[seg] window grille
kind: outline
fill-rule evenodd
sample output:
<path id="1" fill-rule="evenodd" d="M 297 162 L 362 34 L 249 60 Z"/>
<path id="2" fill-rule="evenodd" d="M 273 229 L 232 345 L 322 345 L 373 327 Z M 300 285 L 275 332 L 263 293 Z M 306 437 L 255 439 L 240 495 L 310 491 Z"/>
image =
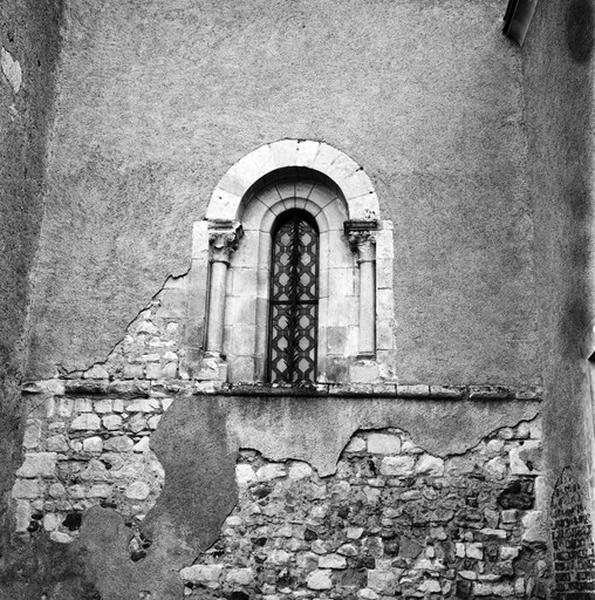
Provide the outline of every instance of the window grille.
<path id="1" fill-rule="evenodd" d="M 270 383 L 278 383 L 302 385 L 316 382 L 318 310 L 318 272 L 319 234 L 315 223 L 309 214 L 300 210 L 290 210 L 280 216 L 272 230 L 272 256 L 270 290 L 268 359 L 268 378 Z"/>

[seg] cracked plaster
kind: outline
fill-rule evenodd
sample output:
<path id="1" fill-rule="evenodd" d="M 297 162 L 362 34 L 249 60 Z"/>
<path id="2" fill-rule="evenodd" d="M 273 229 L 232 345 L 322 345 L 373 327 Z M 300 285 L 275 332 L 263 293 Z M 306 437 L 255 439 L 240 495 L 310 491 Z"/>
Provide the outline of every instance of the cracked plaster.
<path id="1" fill-rule="evenodd" d="M 93 508 L 85 514 L 79 543 L 87 550 L 86 561 L 94 582 L 105 600 L 120 600 L 127 589 L 148 590 L 164 599 L 177 597 L 181 585 L 176 571 L 192 563 L 197 552 L 206 550 L 217 538 L 222 524 L 237 502 L 235 467 L 240 447 L 254 449 L 270 460 L 281 461 L 292 459 L 307 462 L 323 477 L 334 474 L 340 454 L 356 431 L 364 429 L 381 430 L 392 426 L 407 430 L 418 445 L 431 454 L 444 457 L 466 453 L 490 431 L 535 418 L 538 407 L 536 403 L 517 401 L 495 411 L 491 402 L 469 403 L 387 400 L 353 400 L 337 398 L 259 398 L 204 395 L 180 395 L 174 400 L 151 437 L 151 444 L 166 472 L 164 489 L 141 527 L 154 542 L 146 558 L 136 564 L 130 561 L 126 546 L 131 533 L 124 526 L 122 517 L 112 510 Z"/>

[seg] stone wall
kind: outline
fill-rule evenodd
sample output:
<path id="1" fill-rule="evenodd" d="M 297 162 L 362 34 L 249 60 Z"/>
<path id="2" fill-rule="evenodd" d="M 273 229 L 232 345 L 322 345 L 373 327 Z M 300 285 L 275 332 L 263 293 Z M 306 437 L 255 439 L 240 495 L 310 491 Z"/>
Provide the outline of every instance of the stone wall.
<path id="1" fill-rule="evenodd" d="M 403 430 L 358 431 L 341 455 L 335 476 L 320 478 L 308 463 L 292 461 L 268 462 L 258 451 L 242 450 L 235 471 L 240 492 L 239 503 L 224 523 L 220 539 L 191 566 L 181 570 L 189 597 L 286 598 L 361 598 L 367 600 L 400 596 L 408 598 L 481 597 L 522 598 L 545 597 L 544 576 L 546 572 L 544 531 L 533 526 L 541 514 L 536 495 L 542 466 L 540 462 L 540 429 L 537 421 L 497 431 L 467 453 L 443 459 L 424 452 Z"/>
<path id="2" fill-rule="evenodd" d="M 542 519 L 545 503 L 540 420 L 536 418 L 498 429 L 464 452 L 439 456 L 425 450 L 407 431 L 394 427 L 357 430 L 349 439 L 331 473 L 321 476 L 315 464 L 293 458 L 271 459 L 258 450 L 241 447 L 236 456 L 235 479 L 239 498 L 208 547 L 194 546 L 195 564 L 170 562 L 162 568 L 179 570 L 178 584 L 192 597 L 275 598 L 358 598 L 369 600 L 384 597 L 438 598 L 455 594 L 459 597 L 520 598 L 545 597 L 548 569 L 545 559 L 546 535 Z M 163 415 L 179 402 L 184 382 L 165 385 L 136 380 L 116 381 L 85 379 L 42 382 L 26 396 L 30 410 L 23 443 L 23 460 L 13 489 L 18 533 L 29 543 L 46 536 L 59 545 L 79 544 L 79 532 L 94 506 L 119 514 L 126 528 L 121 549 L 114 541 L 107 545 L 115 555 L 125 550 L 126 559 L 142 568 L 145 560 L 152 560 L 153 534 L 142 525 L 163 492 L 165 471 L 152 449 L 151 439 Z M 208 462 L 213 458 L 206 455 L 196 458 Z M 191 485 L 207 485 L 203 479 Z M 179 442 L 168 438 L 174 448 Z"/>

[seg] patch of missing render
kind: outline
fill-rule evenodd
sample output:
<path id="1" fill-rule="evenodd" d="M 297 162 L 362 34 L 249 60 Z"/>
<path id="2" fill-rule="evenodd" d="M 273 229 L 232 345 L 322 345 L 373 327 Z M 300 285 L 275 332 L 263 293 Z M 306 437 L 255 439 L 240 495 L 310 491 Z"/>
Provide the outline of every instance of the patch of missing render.
<path id="1" fill-rule="evenodd" d="M 595 598 L 595 584 L 592 579 L 595 568 L 595 548 L 593 542 L 591 518 L 584 502 L 583 490 L 570 467 L 565 467 L 556 482 L 552 496 L 550 514 L 554 559 L 555 599 L 559 600 L 579 598 Z"/>
<path id="2" fill-rule="evenodd" d="M 0 47 L 0 66 L 4 75 L 10 84 L 15 94 L 19 92 L 22 82 L 22 71 L 18 60 L 14 59 L 10 53 L 4 47 Z"/>

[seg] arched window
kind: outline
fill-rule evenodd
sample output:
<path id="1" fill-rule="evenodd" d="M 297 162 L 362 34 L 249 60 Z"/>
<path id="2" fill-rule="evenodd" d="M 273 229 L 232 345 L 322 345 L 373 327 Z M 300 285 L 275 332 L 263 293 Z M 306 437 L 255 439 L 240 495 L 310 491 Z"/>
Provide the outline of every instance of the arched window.
<path id="1" fill-rule="evenodd" d="M 318 332 L 318 275 L 319 233 L 315 221 L 306 211 L 295 209 L 284 212 L 278 217 L 272 229 L 270 281 L 267 374 L 269 383 L 303 384 L 316 383 Z"/>
<path id="2" fill-rule="evenodd" d="M 260 147 L 234 164 L 221 179 L 213 193 L 204 222 L 195 223 L 188 314 L 191 325 L 186 329 L 188 376 L 240 384 L 339 384 L 378 382 L 391 377 L 395 361 L 392 223 L 379 220 L 378 200 L 365 170 L 342 152 L 320 141 L 283 139 Z M 306 280 L 315 287 L 315 294 L 305 294 Z M 200 320 L 206 306 L 206 320 Z"/>

